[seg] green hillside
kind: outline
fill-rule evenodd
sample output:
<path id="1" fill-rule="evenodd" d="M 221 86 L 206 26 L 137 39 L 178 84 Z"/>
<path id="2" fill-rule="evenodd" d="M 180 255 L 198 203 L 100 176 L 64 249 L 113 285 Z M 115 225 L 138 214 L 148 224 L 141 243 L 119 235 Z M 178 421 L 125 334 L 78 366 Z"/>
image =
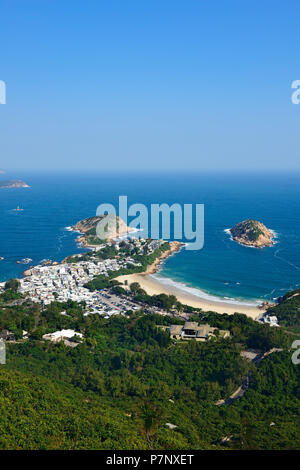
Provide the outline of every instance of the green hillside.
<path id="1" fill-rule="evenodd" d="M 276 315 L 281 325 L 286 327 L 291 328 L 300 332 L 300 289 L 288 292 L 283 297 L 279 298 L 279 304 L 268 309 L 268 313 L 272 315 Z"/>
<path id="2" fill-rule="evenodd" d="M 194 320 L 231 331 L 230 339 L 217 338 L 205 343 L 172 341 L 167 333 L 156 325 L 180 323 L 178 318 L 156 315 L 145 315 L 141 312 L 129 313 L 128 318 L 117 316 L 105 320 L 97 315 L 83 316 L 83 306 L 72 302 L 65 304 L 53 303 L 44 310 L 32 305 L 2 307 L 0 313 L 0 326 L 14 332 L 17 340 L 7 344 L 7 365 L 0 365 L 0 449 L 203 449 L 265 449 L 300 448 L 299 414 L 300 408 L 300 367 L 292 364 L 289 349 L 291 338 L 280 328 L 271 328 L 253 321 L 243 315 L 220 315 L 213 313 L 195 315 Z M 85 334 L 83 342 L 74 348 L 41 340 L 42 334 L 62 328 L 72 328 Z M 259 348 L 262 353 L 276 347 L 284 350 L 268 355 L 258 366 L 242 357 L 240 353 L 242 349 Z M 216 401 L 229 398 L 247 376 L 251 385 L 243 397 L 229 404 L 217 406 Z M 25 340 L 19 338 L 26 327 L 29 337 Z M 171 430 L 165 423 L 177 426 Z M 60 314 L 63 309 L 70 316 Z"/>

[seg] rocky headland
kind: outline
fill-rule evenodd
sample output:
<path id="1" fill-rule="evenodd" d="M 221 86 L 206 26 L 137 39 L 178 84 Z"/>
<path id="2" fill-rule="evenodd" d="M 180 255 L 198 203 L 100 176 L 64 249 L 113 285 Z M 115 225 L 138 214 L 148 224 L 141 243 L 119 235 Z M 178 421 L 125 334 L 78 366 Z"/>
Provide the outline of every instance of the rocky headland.
<path id="1" fill-rule="evenodd" d="M 272 246 L 274 243 L 273 239 L 274 235 L 271 230 L 270 230 L 262 223 L 253 219 L 249 219 L 241 222 L 237 224 L 232 228 L 230 230 L 233 240 L 243 245 L 247 246 L 251 246 L 256 248 L 260 248 Z"/>
<path id="2" fill-rule="evenodd" d="M 95 216 L 83 219 L 75 224 L 72 228 L 73 231 L 77 231 L 82 235 L 77 238 L 77 241 L 84 246 L 96 246 L 106 241 L 124 236 L 128 235 L 127 234 L 136 231 L 132 228 L 127 226 L 123 220 L 119 217 L 114 215 L 108 215 L 106 216 Z M 100 222 L 105 218 L 104 238 L 100 239 L 97 235 L 96 231 L 97 225 Z"/>
<path id="3" fill-rule="evenodd" d="M 0 188 L 8 188 L 6 189 L 15 188 L 28 188 L 30 187 L 28 184 L 21 180 L 8 180 L 4 181 L 0 181 Z"/>

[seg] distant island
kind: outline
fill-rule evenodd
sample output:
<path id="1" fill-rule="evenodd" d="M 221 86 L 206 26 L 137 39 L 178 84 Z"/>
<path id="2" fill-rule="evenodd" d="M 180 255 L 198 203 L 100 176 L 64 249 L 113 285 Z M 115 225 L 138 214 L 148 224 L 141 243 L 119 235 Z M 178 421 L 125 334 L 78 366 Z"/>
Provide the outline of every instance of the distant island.
<path id="1" fill-rule="evenodd" d="M 82 235 L 76 239 L 80 243 L 84 246 L 94 246 L 103 243 L 103 240 L 99 239 L 96 233 L 96 228 L 98 223 L 105 217 L 107 218 L 107 222 L 104 228 L 106 235 L 104 240 L 110 240 L 121 236 L 126 235 L 131 232 L 136 231 L 132 228 L 128 227 L 122 219 L 118 216 L 112 215 L 105 216 L 101 215 L 102 216 L 95 216 L 83 219 L 70 228 L 74 231 L 80 232 Z"/>
<path id="2" fill-rule="evenodd" d="M 7 180 L 5 181 L 0 181 L 0 188 L 29 188 L 30 186 L 28 184 L 21 180 Z"/>
<path id="3" fill-rule="evenodd" d="M 233 240 L 237 242 L 246 246 L 250 246 L 258 248 L 268 247 L 273 245 L 273 241 L 274 235 L 265 225 L 258 221 L 251 219 L 240 222 L 230 229 Z"/>

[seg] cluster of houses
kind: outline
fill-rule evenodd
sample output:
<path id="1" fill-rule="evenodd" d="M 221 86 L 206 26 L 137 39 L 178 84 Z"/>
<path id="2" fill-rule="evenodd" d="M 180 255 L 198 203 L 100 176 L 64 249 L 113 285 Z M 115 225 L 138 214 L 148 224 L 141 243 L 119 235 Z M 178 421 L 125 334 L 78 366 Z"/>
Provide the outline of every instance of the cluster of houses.
<path id="1" fill-rule="evenodd" d="M 46 305 L 56 300 L 60 302 L 65 302 L 71 300 L 79 302 L 84 301 L 91 310 L 96 313 L 99 303 L 101 304 L 103 299 L 100 292 L 91 292 L 83 286 L 98 275 L 109 275 L 109 271 L 117 271 L 121 269 L 141 265 L 132 258 L 133 257 L 129 256 L 118 256 L 101 261 L 95 256 L 91 256 L 88 261 L 83 260 L 78 262 L 74 262 L 48 265 L 39 265 L 27 270 L 24 278 L 20 280 L 20 292 L 27 295 L 33 301 Z M 148 254 L 161 246 L 164 242 L 161 240 L 151 240 L 132 238 L 131 239 L 112 241 L 107 244 L 113 244 L 118 252 L 124 245 L 131 250 L 135 250 L 139 253 L 143 254 L 146 248 Z M 97 251 L 108 245 L 104 244 L 97 247 Z"/>
<path id="2" fill-rule="evenodd" d="M 125 259 L 118 259 L 114 258 L 101 261 L 81 261 L 77 263 L 67 263 L 51 266 L 37 266 L 27 271 L 27 275 L 20 281 L 20 292 L 28 295 L 31 300 L 46 305 L 55 300 L 62 302 L 69 300 L 78 301 L 78 302 L 85 301 L 88 306 L 95 306 L 101 299 L 101 294 L 98 292 L 91 292 L 83 286 L 90 281 L 97 275 L 108 275 L 110 271 L 116 271 L 123 267 L 126 267 L 134 262 L 131 258 Z"/>
<path id="3" fill-rule="evenodd" d="M 229 338 L 231 333 L 227 330 L 221 330 L 217 328 L 211 326 L 207 324 L 200 324 L 200 325 L 196 322 L 188 321 L 181 325 L 159 326 L 169 332 L 171 338 L 178 340 L 189 340 L 194 339 L 194 340 L 203 342 L 217 336 L 223 338 Z"/>
<path id="4" fill-rule="evenodd" d="M 124 245 L 131 250 L 135 250 L 136 248 L 137 253 L 142 255 L 146 253 L 150 254 L 163 245 L 165 241 L 160 239 L 158 240 L 151 240 L 144 238 L 125 238 L 120 241 L 120 239 L 111 240 L 111 244 L 118 250 L 120 250 L 122 245 Z M 99 250 L 98 246 L 95 250 Z"/>
<path id="5" fill-rule="evenodd" d="M 88 306 L 94 307 L 101 299 L 101 295 L 97 292 L 94 293 L 83 287 L 87 283 L 93 279 L 96 275 L 108 275 L 110 271 L 119 271 L 121 268 L 136 267 L 141 265 L 130 256 L 118 256 L 101 261 L 95 256 L 91 256 L 88 261 L 83 260 L 78 262 L 62 263 L 63 264 L 54 263 L 51 265 L 38 265 L 27 270 L 24 278 L 20 280 L 20 292 L 27 295 L 32 301 L 46 305 L 56 300 L 60 302 L 64 302 L 68 300 L 79 301 L 85 301 Z M 138 254 L 151 253 L 161 246 L 165 242 L 162 240 L 150 240 L 143 238 L 131 238 L 122 240 L 118 239 L 94 248 L 94 251 L 98 251 L 109 245 L 114 245 L 117 251 L 122 251 L 123 245 L 131 251 L 135 250 Z M 5 283 L 0 283 L 0 293 L 3 292 Z"/>

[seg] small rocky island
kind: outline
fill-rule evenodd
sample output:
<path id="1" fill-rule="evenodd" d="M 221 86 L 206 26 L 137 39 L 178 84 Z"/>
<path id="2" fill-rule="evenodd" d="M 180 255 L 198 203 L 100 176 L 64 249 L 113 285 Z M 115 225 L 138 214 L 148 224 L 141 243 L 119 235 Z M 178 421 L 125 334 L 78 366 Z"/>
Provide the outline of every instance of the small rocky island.
<path id="1" fill-rule="evenodd" d="M 123 220 L 119 217 L 114 215 L 110 215 L 106 216 L 101 215 L 102 216 L 97 216 L 86 218 L 76 223 L 72 228 L 73 232 L 74 231 L 80 232 L 82 235 L 76 239 L 80 243 L 84 246 L 94 246 L 103 243 L 103 238 L 102 240 L 98 238 L 96 231 L 97 224 L 105 217 L 106 217 L 106 224 L 104 228 L 105 232 L 105 240 L 110 240 L 127 234 L 134 231 L 134 229 L 127 226 Z"/>
<path id="2" fill-rule="evenodd" d="M 28 184 L 21 180 L 8 180 L 4 181 L 0 181 L 0 188 L 9 188 L 7 189 L 14 188 L 28 188 L 30 187 Z"/>
<path id="3" fill-rule="evenodd" d="M 274 235 L 265 225 L 258 221 L 251 219 L 240 222 L 232 228 L 230 230 L 233 240 L 239 243 L 247 246 L 251 246 L 257 248 L 261 248 L 271 246 L 274 244 L 273 239 Z"/>

